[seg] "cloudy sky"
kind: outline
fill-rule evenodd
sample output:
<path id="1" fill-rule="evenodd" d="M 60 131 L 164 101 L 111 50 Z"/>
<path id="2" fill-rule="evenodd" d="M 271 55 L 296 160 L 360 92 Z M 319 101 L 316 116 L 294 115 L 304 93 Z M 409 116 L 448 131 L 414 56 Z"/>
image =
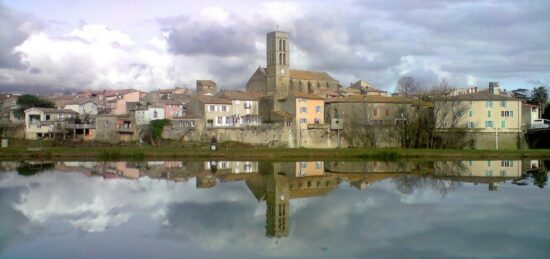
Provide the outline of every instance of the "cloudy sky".
<path id="1" fill-rule="evenodd" d="M 28 91 L 41 92 L 64 89 L 134 88 L 144 90 L 178 86 L 193 87 L 196 79 L 214 79 L 222 88 L 242 88 L 257 66 L 265 66 L 265 33 L 278 29 L 291 32 L 291 66 L 296 69 L 320 70 L 328 72 L 345 86 L 359 79 L 368 80 L 383 89 L 391 91 L 400 76 L 413 75 L 426 85 L 434 84 L 438 79 L 446 78 L 457 87 L 474 86 L 486 87 L 488 81 L 500 81 L 502 86 L 509 89 L 523 87 L 530 88 L 539 83 L 550 84 L 550 0 L 467 0 L 445 1 L 438 0 L 292 1 L 234 1 L 228 0 L 186 1 L 164 0 L 154 1 L 138 0 L 134 1 L 80 0 L 74 1 L 0 0 L 0 91 Z"/>

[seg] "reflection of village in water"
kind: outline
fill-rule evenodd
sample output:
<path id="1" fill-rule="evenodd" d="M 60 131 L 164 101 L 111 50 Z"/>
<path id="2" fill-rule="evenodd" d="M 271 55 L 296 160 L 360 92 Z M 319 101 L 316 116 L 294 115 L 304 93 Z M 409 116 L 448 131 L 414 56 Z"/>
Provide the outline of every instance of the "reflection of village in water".
<path id="1" fill-rule="evenodd" d="M 70 172 L 79 172 L 92 177 L 102 177 L 106 179 L 137 179 L 144 177 L 177 181 L 186 181 L 195 178 L 197 188 L 212 188 L 218 183 L 243 181 L 257 200 L 266 203 L 266 235 L 270 237 L 283 237 L 289 234 L 290 200 L 294 199 L 323 196 L 334 190 L 343 182 L 360 190 L 366 189 L 370 184 L 387 179 L 393 181 L 401 193 L 408 194 L 420 189 L 431 188 L 443 196 L 457 188 L 463 183 L 486 184 L 489 191 L 497 191 L 502 182 L 510 181 L 518 185 L 526 185 L 530 178 L 537 187 L 543 188 L 547 181 L 548 164 L 538 160 L 475 160 L 473 161 L 440 161 L 392 162 L 376 161 L 354 162 L 325 162 L 321 161 L 291 162 L 215 161 L 200 162 L 194 161 L 96 162 L 1 162 L 0 171 L 16 171 L 22 175 L 32 175 L 43 171 Z"/>

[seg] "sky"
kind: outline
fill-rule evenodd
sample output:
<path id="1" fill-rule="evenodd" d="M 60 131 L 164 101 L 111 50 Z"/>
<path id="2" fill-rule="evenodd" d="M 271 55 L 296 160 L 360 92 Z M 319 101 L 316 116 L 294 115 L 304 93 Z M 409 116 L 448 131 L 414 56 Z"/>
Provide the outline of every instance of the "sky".
<path id="1" fill-rule="evenodd" d="M 31 92 L 73 91 L 84 89 L 132 88 L 144 91 L 179 86 L 194 88 L 196 79 L 215 80 L 220 88 L 243 89 L 247 81 L 258 66 L 265 66 L 265 33 L 275 30 L 290 31 L 291 68 L 328 72 L 344 86 L 361 79 L 372 83 L 379 88 L 392 92 L 400 76 L 413 76 L 426 88 L 445 78 L 455 87 L 486 87 L 489 81 L 498 81 L 505 89 L 528 88 L 550 84 L 550 0 L 426 0 L 254 1 L 250 0 L 238 1 L 182 1 L 168 0 L 148 1 L 64 0 L 54 1 L 32 0 L 0 0 L 0 92 L 12 91 Z"/>

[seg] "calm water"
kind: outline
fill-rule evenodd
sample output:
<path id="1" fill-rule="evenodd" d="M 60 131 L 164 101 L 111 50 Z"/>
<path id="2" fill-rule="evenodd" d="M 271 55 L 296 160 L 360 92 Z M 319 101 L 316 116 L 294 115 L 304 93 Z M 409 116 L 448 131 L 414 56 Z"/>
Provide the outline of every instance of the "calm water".
<path id="1" fill-rule="evenodd" d="M 188 162 L 182 161 L 119 162 L 0 162 L 0 258 L 252 258 L 275 257 L 314 258 L 550 258 L 550 193 L 547 184 L 549 162 L 535 160 L 513 161 L 483 161 L 366 162 L 326 162 L 321 161 L 272 163 L 247 161 Z"/>

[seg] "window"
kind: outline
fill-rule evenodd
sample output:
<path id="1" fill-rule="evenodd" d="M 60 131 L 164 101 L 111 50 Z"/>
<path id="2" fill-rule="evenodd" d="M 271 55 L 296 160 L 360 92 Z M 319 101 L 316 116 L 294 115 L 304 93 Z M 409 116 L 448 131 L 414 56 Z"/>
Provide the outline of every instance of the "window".
<path id="1" fill-rule="evenodd" d="M 492 101 L 486 101 L 486 108 L 492 108 Z"/>
<path id="2" fill-rule="evenodd" d="M 467 127 L 470 128 L 474 128 L 474 122 L 467 122 Z"/>
<path id="3" fill-rule="evenodd" d="M 473 115 L 473 111 L 469 111 L 468 113 L 469 117 L 472 117 Z"/>
<path id="4" fill-rule="evenodd" d="M 501 117 L 513 117 L 513 111 L 501 111 Z"/>
<path id="5" fill-rule="evenodd" d="M 512 167 L 513 165 L 513 160 L 505 160 L 501 161 L 501 167 Z"/>
<path id="6" fill-rule="evenodd" d="M 321 113 L 321 106 L 316 106 L 316 113 Z"/>
<path id="7" fill-rule="evenodd" d="M 374 109 L 373 112 L 373 116 L 377 116 L 377 109 Z"/>
<path id="8" fill-rule="evenodd" d="M 307 113 L 307 107 L 301 107 L 300 110 L 301 113 Z"/>
<path id="9" fill-rule="evenodd" d="M 488 160 L 487 163 L 488 166 L 491 166 L 492 165 L 492 161 L 490 160 Z"/>
<path id="10" fill-rule="evenodd" d="M 302 169 L 303 167 L 304 169 L 307 168 L 307 162 L 301 162 Z"/>
<path id="11" fill-rule="evenodd" d="M 282 53 L 279 53 L 279 64 L 282 64 Z"/>
<path id="12" fill-rule="evenodd" d="M 251 109 L 251 101 L 245 101 L 244 106 L 245 109 Z"/>
<path id="13" fill-rule="evenodd" d="M 315 168 L 317 169 L 321 169 L 321 162 L 315 162 Z"/>
<path id="14" fill-rule="evenodd" d="M 46 119 L 44 120 L 49 121 L 50 120 L 50 116 L 48 113 L 46 116 Z"/>
<path id="15" fill-rule="evenodd" d="M 513 117 L 513 111 L 509 111 L 510 118 L 511 117 Z"/>
<path id="16" fill-rule="evenodd" d="M 158 112 L 155 110 L 153 113 L 153 118 L 157 118 L 158 116 Z"/>
<path id="17" fill-rule="evenodd" d="M 300 121 L 300 123 L 305 124 L 307 123 L 307 119 L 305 118 L 301 118 Z"/>
<path id="18" fill-rule="evenodd" d="M 279 51 L 283 50 L 282 49 L 282 41 L 280 38 L 279 43 Z"/>
<path id="19" fill-rule="evenodd" d="M 222 112 L 226 112 L 227 110 L 227 106 L 224 105 L 222 106 L 221 107 Z"/>
<path id="20" fill-rule="evenodd" d="M 491 169 L 486 169 L 486 176 L 493 176 L 493 170 Z"/>
<path id="21" fill-rule="evenodd" d="M 217 116 L 217 121 L 218 125 L 221 125 L 223 122 L 223 117 L 219 116 L 218 118 Z"/>
<path id="22" fill-rule="evenodd" d="M 501 177 L 505 177 L 506 175 L 506 170 L 500 170 L 500 175 Z"/>
<path id="23" fill-rule="evenodd" d="M 226 124 L 232 124 L 232 118 L 229 116 L 227 116 L 226 119 Z"/>
<path id="24" fill-rule="evenodd" d="M 487 113 L 488 118 L 491 118 L 492 113 L 493 112 L 489 111 Z"/>
<path id="25" fill-rule="evenodd" d="M 473 161 L 471 160 L 469 160 L 468 163 L 469 166 L 472 166 L 473 165 Z"/>
<path id="26" fill-rule="evenodd" d="M 286 51 L 286 40 L 283 40 L 283 51 Z"/>
<path id="27" fill-rule="evenodd" d="M 500 101 L 500 107 L 506 107 L 507 104 L 506 101 Z"/>
<path id="28" fill-rule="evenodd" d="M 209 107 L 209 111 L 212 112 L 216 111 L 215 110 L 215 106 L 214 105 L 210 105 Z"/>
<path id="29" fill-rule="evenodd" d="M 109 121 L 104 121 L 104 126 L 107 127 L 109 126 Z"/>
<path id="30" fill-rule="evenodd" d="M 485 121 L 485 128 L 493 128 L 493 122 L 491 121 Z"/>
<path id="31" fill-rule="evenodd" d="M 286 53 L 283 53 L 283 60 L 282 64 L 286 64 Z"/>
<path id="32" fill-rule="evenodd" d="M 501 128 L 506 128 L 506 121 L 501 121 Z"/>

